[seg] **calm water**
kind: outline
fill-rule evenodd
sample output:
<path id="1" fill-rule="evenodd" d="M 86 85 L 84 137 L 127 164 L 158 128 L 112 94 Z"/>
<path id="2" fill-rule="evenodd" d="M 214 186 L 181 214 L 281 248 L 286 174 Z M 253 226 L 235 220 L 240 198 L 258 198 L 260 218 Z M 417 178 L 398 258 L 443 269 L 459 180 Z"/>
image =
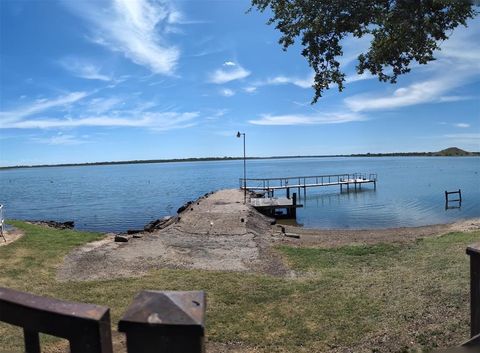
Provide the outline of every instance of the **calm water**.
<path id="1" fill-rule="evenodd" d="M 238 178 L 243 175 L 243 161 L 222 161 L 218 162 L 200 162 L 77 167 L 39 168 L 0 171 L 0 203 L 5 204 L 6 218 L 25 219 L 74 220 L 77 228 L 102 231 L 123 231 L 142 227 L 151 220 L 176 213 L 177 208 L 185 202 L 213 190 L 238 187 Z M 361 192 L 339 193 L 339 187 L 325 187 L 308 190 L 307 199 L 301 201 L 305 206 L 297 212 L 297 221 L 307 227 L 332 228 L 380 228 L 402 226 L 414 226 L 450 222 L 454 220 L 480 216 L 480 157 L 455 158 L 443 157 L 427 158 L 418 157 L 390 158 L 315 158 L 247 161 L 248 177 L 276 177 L 352 173 L 378 173 L 378 180 L 376 192 L 370 184 L 365 185 Z M 444 191 L 462 189 L 463 203 L 460 209 L 444 210 Z"/>

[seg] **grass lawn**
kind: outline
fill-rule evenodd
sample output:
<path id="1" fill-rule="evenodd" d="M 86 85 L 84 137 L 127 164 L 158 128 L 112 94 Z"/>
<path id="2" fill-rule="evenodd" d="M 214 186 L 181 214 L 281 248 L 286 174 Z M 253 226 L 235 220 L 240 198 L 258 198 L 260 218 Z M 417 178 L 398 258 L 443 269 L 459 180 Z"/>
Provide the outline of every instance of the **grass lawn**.
<path id="1" fill-rule="evenodd" d="M 77 245 L 102 238 L 101 234 L 72 231 L 60 231 L 13 221 L 11 224 L 23 230 L 26 235 L 16 242 L 0 248 L 0 285 L 41 295 L 108 306 L 111 310 L 113 329 L 136 293 L 143 289 L 172 290 L 205 290 L 207 294 L 207 337 L 209 342 L 228 343 L 238 351 L 273 352 L 427 352 L 433 347 L 456 345 L 469 337 L 469 267 L 465 249 L 468 244 L 480 241 L 480 232 L 468 233 L 452 233 L 444 236 L 425 239 L 409 245 L 348 246 L 333 249 L 282 247 L 277 248 L 292 269 L 292 275 L 287 278 L 279 278 L 262 275 L 240 273 L 166 269 L 153 271 L 144 277 L 102 281 L 58 283 L 55 279 L 56 269 L 66 254 Z M 0 352 L 23 352 L 21 329 L 0 323 Z M 55 346 L 55 341 L 46 339 L 46 346 Z"/>

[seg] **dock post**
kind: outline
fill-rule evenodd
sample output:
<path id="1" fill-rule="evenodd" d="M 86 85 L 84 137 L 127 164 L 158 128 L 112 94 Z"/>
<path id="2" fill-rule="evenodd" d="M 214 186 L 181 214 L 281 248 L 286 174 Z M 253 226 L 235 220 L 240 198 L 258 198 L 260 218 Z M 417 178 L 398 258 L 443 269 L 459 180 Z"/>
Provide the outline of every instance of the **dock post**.
<path id="1" fill-rule="evenodd" d="M 341 183 L 340 185 L 340 192 L 341 194 L 343 190 L 343 186 Z"/>
<path id="2" fill-rule="evenodd" d="M 376 190 L 376 179 L 374 182 L 374 190 Z"/>
<path id="3" fill-rule="evenodd" d="M 297 194 L 295 193 L 293 193 L 292 201 L 293 207 L 291 213 L 292 218 L 295 218 L 296 220 L 296 210 L 297 198 Z"/>
<path id="4" fill-rule="evenodd" d="M 286 191 L 286 196 L 289 200 L 290 198 L 290 188 L 287 188 Z"/>
<path id="5" fill-rule="evenodd" d="M 459 201 L 461 205 L 462 200 L 461 189 L 459 189 L 458 191 L 459 197 Z"/>

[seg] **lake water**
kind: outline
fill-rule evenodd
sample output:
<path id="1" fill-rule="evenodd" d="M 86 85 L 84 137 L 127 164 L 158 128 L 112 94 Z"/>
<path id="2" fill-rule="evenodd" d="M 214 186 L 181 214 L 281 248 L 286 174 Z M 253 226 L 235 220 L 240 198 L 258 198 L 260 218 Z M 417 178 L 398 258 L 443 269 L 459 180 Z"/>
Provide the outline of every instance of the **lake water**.
<path id="1" fill-rule="evenodd" d="M 182 204 L 213 190 L 239 187 L 239 177 L 243 177 L 243 161 L 217 161 L 213 162 L 192 162 L 122 165 L 16 169 L 0 171 L 0 203 L 4 204 L 6 217 L 14 219 L 74 220 L 77 229 L 103 231 L 123 231 L 141 228 L 150 221 L 168 215 L 174 215 Z M 480 157 L 406 157 L 342 158 L 315 158 L 260 160 L 247 161 L 247 177 L 255 178 L 354 173 L 377 173 L 378 179 L 376 191 L 371 184 L 364 185 L 361 191 L 340 194 L 338 186 L 308 189 L 306 200 L 300 199 L 304 207 L 298 210 L 297 221 L 306 227 L 325 228 L 378 228 L 427 225 L 480 216 Z M 444 210 L 444 191 L 462 189 L 463 202 L 461 208 Z"/>

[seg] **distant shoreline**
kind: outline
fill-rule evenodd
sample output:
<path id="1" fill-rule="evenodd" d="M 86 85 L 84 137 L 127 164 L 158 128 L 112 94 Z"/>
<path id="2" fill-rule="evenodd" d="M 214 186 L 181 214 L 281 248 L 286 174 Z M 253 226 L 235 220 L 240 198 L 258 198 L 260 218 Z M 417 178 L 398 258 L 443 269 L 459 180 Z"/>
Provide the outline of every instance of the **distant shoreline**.
<path id="1" fill-rule="evenodd" d="M 480 156 L 480 152 L 468 152 L 457 149 L 452 153 L 451 148 L 437 152 L 410 152 L 388 153 L 376 153 L 354 154 L 328 155 L 287 156 L 253 157 L 247 157 L 246 160 L 291 159 L 311 158 L 360 157 L 463 157 Z M 169 163 L 192 162 L 225 161 L 243 160 L 243 157 L 203 157 L 201 158 L 190 158 L 168 159 L 140 160 L 116 161 L 110 161 L 83 163 L 44 164 L 42 165 L 26 165 L 8 166 L 0 167 L 0 170 L 19 169 L 35 168 L 66 167 L 91 166 L 117 165 L 134 164 L 146 164 Z"/>

